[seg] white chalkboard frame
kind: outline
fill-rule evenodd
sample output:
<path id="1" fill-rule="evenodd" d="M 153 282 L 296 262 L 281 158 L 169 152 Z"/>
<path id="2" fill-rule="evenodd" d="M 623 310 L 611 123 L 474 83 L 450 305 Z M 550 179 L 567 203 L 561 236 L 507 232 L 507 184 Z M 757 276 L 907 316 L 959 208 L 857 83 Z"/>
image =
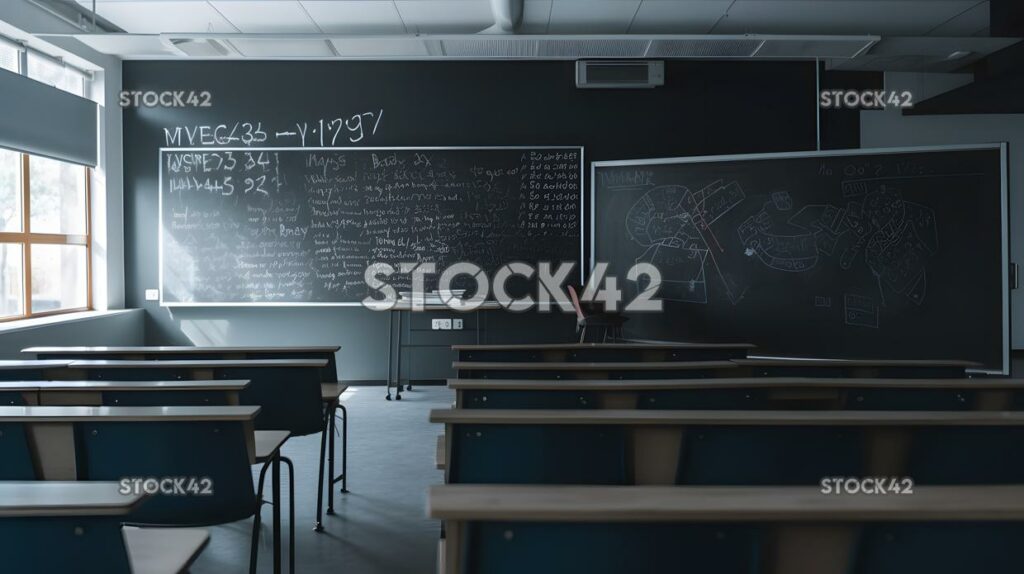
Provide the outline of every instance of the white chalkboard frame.
<path id="1" fill-rule="evenodd" d="M 679 157 L 626 160 L 596 161 L 591 163 L 590 182 L 590 238 L 591 252 L 589 269 L 592 270 L 596 262 L 596 253 L 593 248 L 595 236 L 596 174 L 601 167 L 615 167 L 736 161 L 849 156 L 959 151 L 1000 150 L 1000 185 L 1002 284 L 1002 348 L 1003 364 L 1001 370 L 967 370 L 971 373 L 1009 375 L 1010 371 L 1010 305 L 1009 286 L 1010 276 L 1008 209 L 1008 150 L 1006 141 L 997 143 L 927 146 L 915 146 L 814 151 Z M 807 357 L 771 357 L 774 358 L 803 359 Z"/>
<path id="2" fill-rule="evenodd" d="M 548 145 L 534 145 L 530 146 L 400 146 L 378 147 L 297 147 L 277 146 L 263 147 L 257 146 L 223 147 L 216 146 L 200 147 L 159 147 L 158 152 L 158 224 L 157 228 L 159 307 L 179 307 L 363 307 L 363 302 L 196 302 L 164 301 L 163 193 L 163 156 L 165 152 L 253 151 L 445 151 L 462 150 L 479 151 L 522 150 L 575 150 L 579 152 L 580 174 L 579 204 L 580 222 L 578 278 L 581 282 L 586 271 L 584 218 L 585 210 L 585 194 L 584 189 L 586 160 L 584 146 Z"/>

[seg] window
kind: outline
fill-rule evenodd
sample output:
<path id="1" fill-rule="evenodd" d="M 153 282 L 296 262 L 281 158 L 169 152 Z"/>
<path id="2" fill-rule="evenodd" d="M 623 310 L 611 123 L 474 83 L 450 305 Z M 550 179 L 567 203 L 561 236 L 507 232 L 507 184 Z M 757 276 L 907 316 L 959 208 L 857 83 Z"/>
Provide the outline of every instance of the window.
<path id="1" fill-rule="evenodd" d="M 27 55 L 27 76 L 38 81 L 76 95 L 84 97 L 86 76 L 81 72 L 33 51 L 29 51 Z"/>
<path id="2" fill-rule="evenodd" d="M 0 37 L 0 68 L 8 70 L 12 72 L 19 73 L 20 63 L 20 50 L 13 45 L 5 42 Z"/>
<path id="3" fill-rule="evenodd" d="M 0 149 L 0 321 L 64 312 L 87 310 L 91 307 L 90 275 L 89 196 L 88 168 L 55 160 Z"/>

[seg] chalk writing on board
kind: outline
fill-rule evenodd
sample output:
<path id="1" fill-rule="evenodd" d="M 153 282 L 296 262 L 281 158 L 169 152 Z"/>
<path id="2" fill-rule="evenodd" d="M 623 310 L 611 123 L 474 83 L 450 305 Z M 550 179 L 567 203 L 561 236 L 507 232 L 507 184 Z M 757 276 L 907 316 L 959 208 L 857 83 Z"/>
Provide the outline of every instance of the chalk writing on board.
<path id="1" fill-rule="evenodd" d="M 331 118 L 319 118 L 308 121 L 298 121 L 292 124 L 273 129 L 261 121 L 253 120 L 207 125 L 201 124 L 164 127 L 165 147 L 259 146 L 288 145 L 299 147 L 334 147 L 350 143 L 359 143 L 378 133 L 384 113 L 383 108 Z"/>
<path id="2" fill-rule="evenodd" d="M 713 223 L 743 201 L 745 196 L 740 186 L 735 182 L 726 183 L 718 180 L 694 192 L 684 186 L 670 185 L 653 187 L 637 200 L 625 216 L 626 233 L 636 243 L 648 249 L 634 261 L 652 263 L 662 271 L 662 288 L 660 296 L 666 300 L 706 304 L 708 300 L 708 272 L 718 274 L 729 297 L 735 304 L 742 296 L 742 291 L 722 273 L 714 253 L 723 250 L 712 230 Z M 612 183 L 627 185 L 638 178 L 635 174 Z"/>
<path id="3" fill-rule="evenodd" d="M 254 147 L 250 148 L 164 149 L 161 155 L 161 264 L 165 302 L 178 303 L 359 303 L 369 292 L 364 276 L 368 263 L 435 262 L 442 268 L 460 260 L 475 263 L 491 273 L 510 261 L 579 261 L 581 246 L 581 178 L 582 154 L 580 148 L 492 148 L 436 149 Z M 400 289 L 410 289 L 408 276 L 390 282 Z"/>

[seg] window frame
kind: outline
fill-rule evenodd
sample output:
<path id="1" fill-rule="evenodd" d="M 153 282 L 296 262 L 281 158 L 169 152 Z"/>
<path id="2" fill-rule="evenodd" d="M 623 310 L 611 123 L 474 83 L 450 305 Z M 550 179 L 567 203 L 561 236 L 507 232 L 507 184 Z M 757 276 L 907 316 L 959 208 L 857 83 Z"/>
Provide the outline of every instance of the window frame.
<path id="1" fill-rule="evenodd" d="M 20 153 L 21 189 L 21 232 L 0 232 L 0 243 L 13 244 L 20 244 L 22 248 L 22 281 L 23 309 L 20 315 L 0 317 L 0 323 L 93 310 L 92 283 L 91 200 L 91 169 L 86 166 L 80 166 L 85 185 L 85 234 L 33 233 L 31 229 L 31 205 L 30 154 Z M 31 257 L 33 245 L 69 245 L 84 246 L 86 255 L 85 275 L 86 291 L 85 306 L 36 312 L 32 312 L 32 261 Z"/>

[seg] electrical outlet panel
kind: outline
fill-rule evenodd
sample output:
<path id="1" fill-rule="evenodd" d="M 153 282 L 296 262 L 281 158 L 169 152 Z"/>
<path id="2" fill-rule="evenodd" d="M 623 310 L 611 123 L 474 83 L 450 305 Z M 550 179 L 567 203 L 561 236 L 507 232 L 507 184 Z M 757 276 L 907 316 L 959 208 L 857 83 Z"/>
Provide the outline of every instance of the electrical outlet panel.
<path id="1" fill-rule="evenodd" d="M 462 330 L 464 327 L 464 320 L 460 318 L 457 318 L 452 320 L 452 329 L 455 330 Z"/>
<path id="2" fill-rule="evenodd" d="M 145 289 L 145 300 L 150 301 L 155 301 L 159 300 L 159 289 Z"/>

